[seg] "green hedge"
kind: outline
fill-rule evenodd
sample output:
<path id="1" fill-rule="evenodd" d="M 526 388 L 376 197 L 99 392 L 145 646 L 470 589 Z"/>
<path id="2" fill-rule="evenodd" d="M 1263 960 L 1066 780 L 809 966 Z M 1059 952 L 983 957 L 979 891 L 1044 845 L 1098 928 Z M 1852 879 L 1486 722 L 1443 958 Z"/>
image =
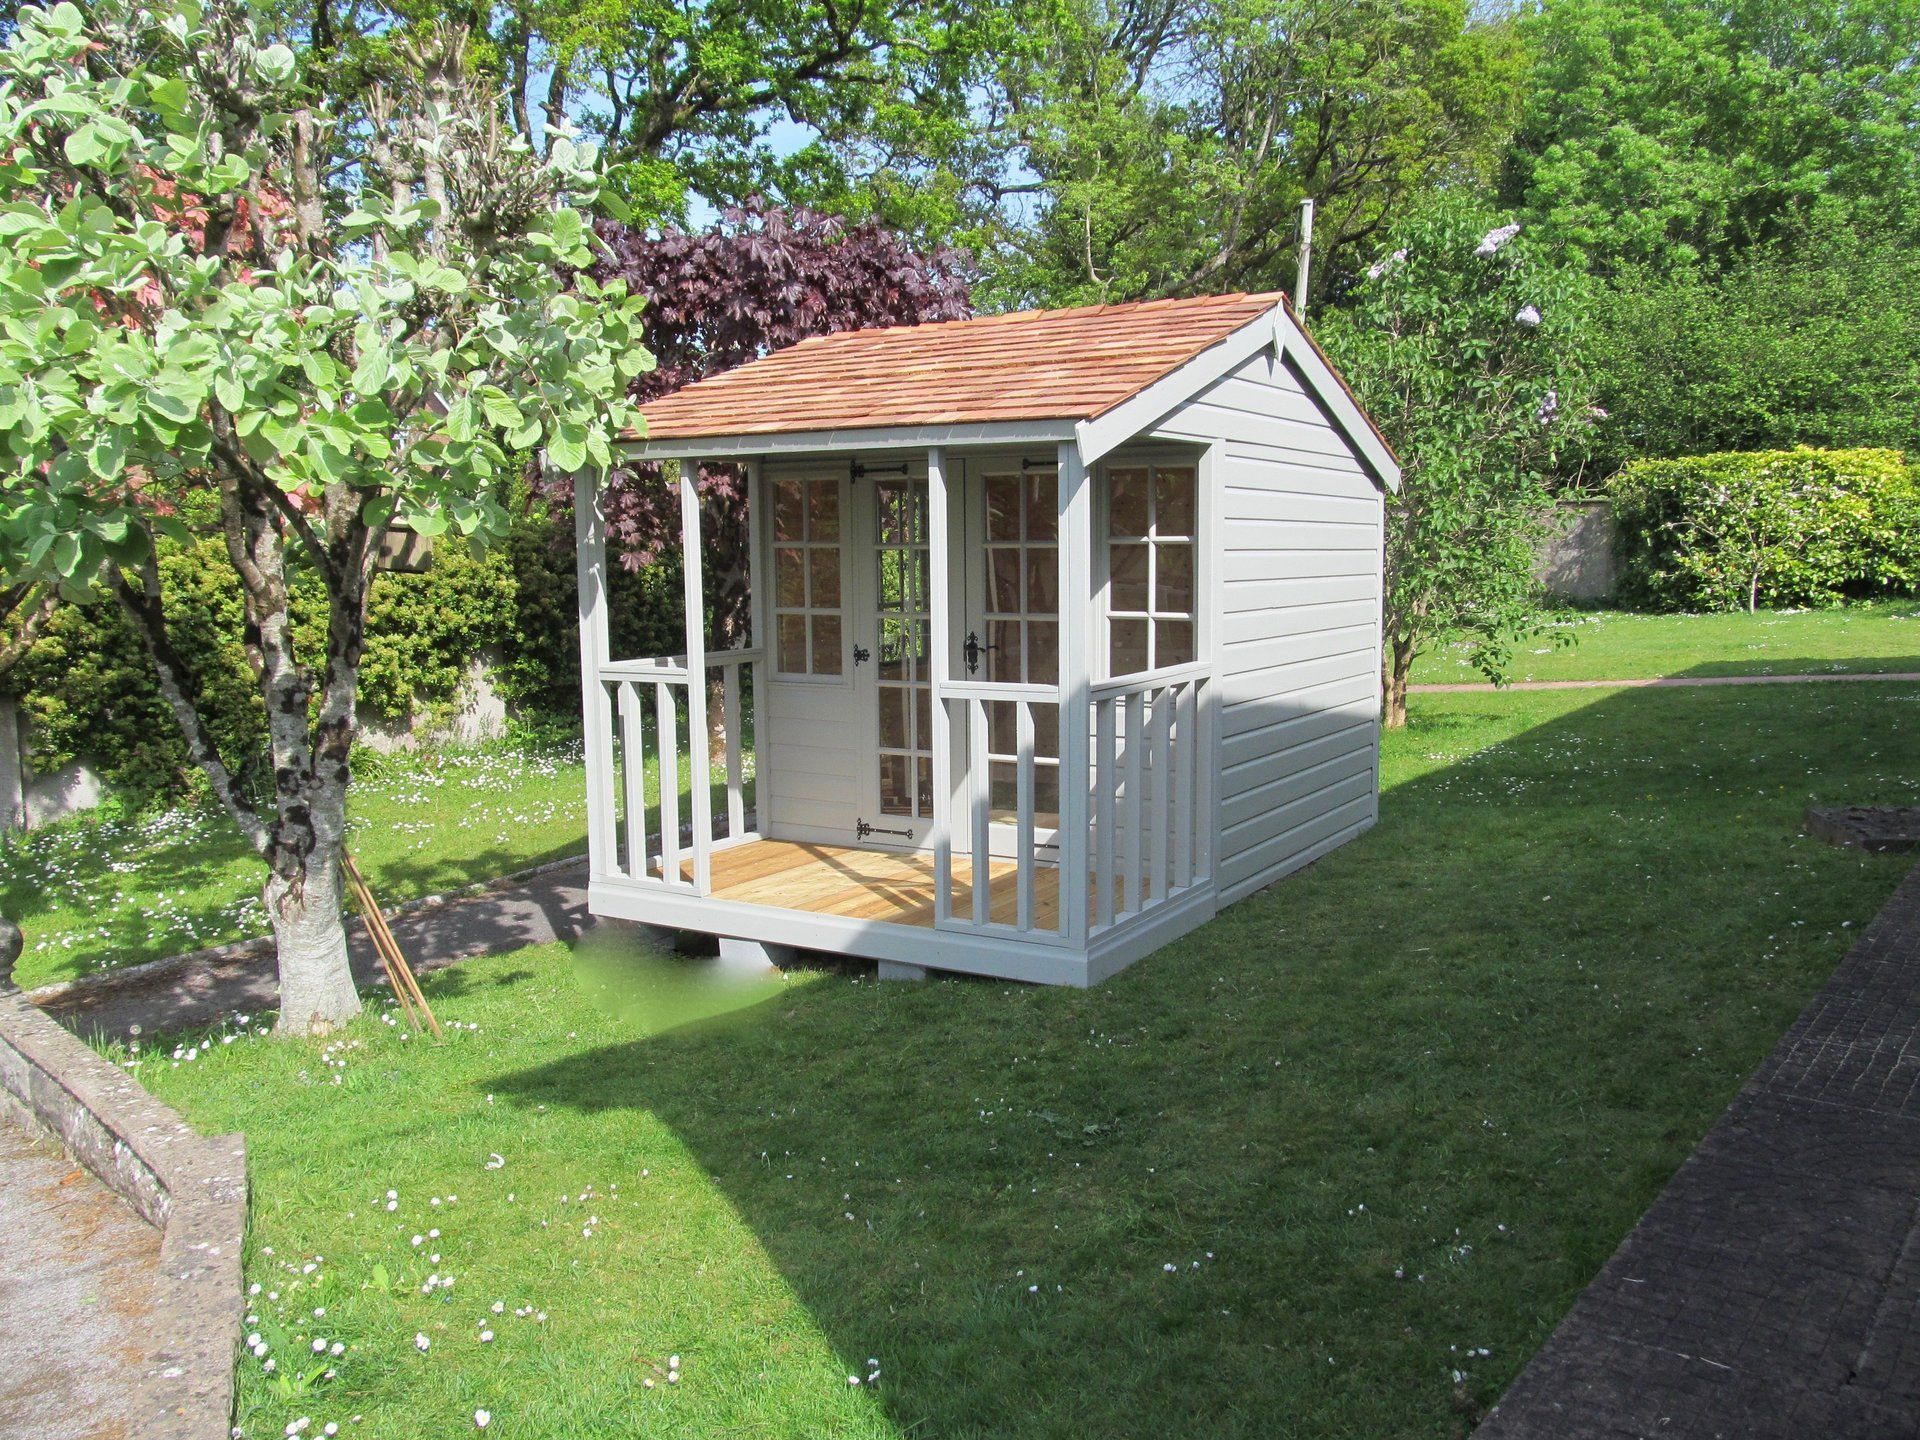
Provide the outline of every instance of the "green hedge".
<path id="1" fill-rule="evenodd" d="M 1608 484 L 1620 536 L 1623 600 L 1656 608 L 1723 610 L 1789 605 L 1832 605 L 1849 598 L 1912 592 L 1920 581 L 1920 481 L 1901 452 L 1889 449 L 1735 452 L 1629 463 Z"/>
<path id="2" fill-rule="evenodd" d="M 495 658 L 494 682 L 519 715 L 577 725 L 579 697 L 576 593 L 570 523 L 562 534 L 542 510 L 520 519 L 502 544 L 477 554 L 443 538 L 424 574 L 381 573 L 371 589 L 360 693 L 361 713 L 430 722 L 451 715 L 471 659 L 484 654 Z M 43 771 L 84 758 L 133 803 L 176 798 L 198 786 L 172 716 L 158 695 L 137 636 L 114 605 L 104 601 L 60 610 L 9 681 L 33 721 L 33 764 Z M 265 746 L 264 709 L 241 644 L 242 602 L 236 578 L 219 539 L 209 535 L 187 546 L 167 546 L 160 559 L 171 638 L 197 670 L 202 711 L 226 760 L 249 776 Z M 673 654 L 682 648 L 678 563 L 635 574 L 615 573 L 610 581 L 616 655 Z M 297 645 L 317 664 L 322 653 L 324 614 L 318 585 L 308 576 L 294 579 Z"/>

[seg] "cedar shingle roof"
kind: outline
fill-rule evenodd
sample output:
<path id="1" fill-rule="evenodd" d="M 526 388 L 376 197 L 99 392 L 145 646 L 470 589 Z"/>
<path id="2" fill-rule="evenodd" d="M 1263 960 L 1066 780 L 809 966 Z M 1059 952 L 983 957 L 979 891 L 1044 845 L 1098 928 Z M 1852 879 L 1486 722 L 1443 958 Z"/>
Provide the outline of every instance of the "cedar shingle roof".
<path id="1" fill-rule="evenodd" d="M 1277 293 L 1165 300 L 986 316 L 965 320 L 849 331 L 811 338 L 643 405 L 648 439 L 661 440 L 842 429 L 1094 418 L 1282 303 Z"/>

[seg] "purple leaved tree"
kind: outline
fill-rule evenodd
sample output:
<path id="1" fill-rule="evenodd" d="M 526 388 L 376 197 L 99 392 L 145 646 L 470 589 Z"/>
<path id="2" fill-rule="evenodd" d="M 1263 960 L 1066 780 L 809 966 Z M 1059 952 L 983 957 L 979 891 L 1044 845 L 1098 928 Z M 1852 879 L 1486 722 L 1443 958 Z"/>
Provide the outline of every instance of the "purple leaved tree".
<path id="1" fill-rule="evenodd" d="M 635 381 L 631 394 L 642 403 L 811 336 L 865 327 L 965 318 L 972 313 L 964 255 L 949 248 L 920 253 L 899 235 L 872 221 L 853 223 L 805 209 L 784 209 L 756 200 L 726 211 L 717 226 L 692 234 L 673 228 L 653 236 L 607 220 L 595 226 L 608 251 L 591 272 L 599 282 L 621 279 L 647 298 L 647 337 L 658 366 Z M 749 621 L 744 483 L 734 466 L 701 469 L 703 562 L 712 649 L 740 645 Z M 609 549 L 630 572 L 649 567 L 679 544 L 680 505 L 656 464 L 620 466 L 610 477 L 605 501 Z M 570 494 L 552 497 L 563 508 Z"/>

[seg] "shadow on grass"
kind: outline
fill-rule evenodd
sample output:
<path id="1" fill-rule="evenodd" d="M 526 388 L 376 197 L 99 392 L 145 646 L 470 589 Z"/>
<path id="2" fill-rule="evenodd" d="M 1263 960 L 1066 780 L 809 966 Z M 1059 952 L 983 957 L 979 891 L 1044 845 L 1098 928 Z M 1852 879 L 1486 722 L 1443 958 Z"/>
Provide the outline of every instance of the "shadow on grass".
<path id="1" fill-rule="evenodd" d="M 881 1359 L 880 1402 L 902 1433 L 937 1435 L 1459 1435 L 1491 1403 L 1644 1208 L 1904 872 L 1904 861 L 1836 850 L 1798 834 L 1809 801 L 1912 802 L 1920 694 L 1909 685 L 1422 697 L 1374 831 L 1087 993 L 962 980 L 887 987 L 848 973 L 788 987 L 770 1001 L 485 1083 L 505 1101 L 603 1116 L 611 1138 L 639 1111 L 668 1122 L 748 1225 L 853 1374 Z"/>
<path id="2" fill-rule="evenodd" d="M 1840 674 L 1871 675 L 1920 673 L 1920 653 L 1858 658 L 1803 657 L 1779 656 L 1759 652 L 1751 659 L 1702 662 L 1674 674 L 1686 677 L 1773 676 L 1814 676 Z"/>
<path id="3" fill-rule="evenodd" d="M 195 937 L 183 945 L 155 944 L 156 918 L 153 906 L 111 904 L 121 896 L 97 893 L 103 878 L 79 873 L 98 862 L 82 855 L 91 826 L 82 820 L 66 827 L 57 841 L 67 853 L 51 856 L 51 863 L 0 864 L 0 911 L 21 926 L 30 949 L 22 970 L 27 984 L 156 957 L 175 948 L 185 949 L 230 938 L 233 928 L 226 914 L 248 892 L 231 890 L 219 882 L 252 859 L 237 833 L 217 834 L 200 843 L 152 846 L 141 851 L 136 862 L 138 890 L 145 895 L 175 897 L 213 890 L 183 903 L 176 898 L 164 915 L 169 930 Z M 78 906 L 85 922 L 84 943 L 76 939 L 73 955 L 44 960 L 30 951 L 50 917 L 73 914 Z M 13 860 L 22 845 L 47 846 L 50 836 L 12 837 L 6 858 Z M 59 972 L 42 977 L 32 973 L 42 968 Z M 70 924 L 59 927 L 64 934 L 76 928 Z"/>

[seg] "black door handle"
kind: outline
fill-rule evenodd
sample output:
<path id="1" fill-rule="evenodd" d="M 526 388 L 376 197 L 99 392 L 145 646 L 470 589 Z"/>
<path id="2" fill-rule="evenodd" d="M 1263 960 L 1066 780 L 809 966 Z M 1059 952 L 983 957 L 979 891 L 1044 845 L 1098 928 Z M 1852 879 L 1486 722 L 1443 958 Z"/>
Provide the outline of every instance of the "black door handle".
<path id="1" fill-rule="evenodd" d="M 963 646 L 963 654 L 969 676 L 977 672 L 980 655 L 985 652 L 999 648 L 993 644 L 981 645 L 976 632 L 969 631 Z"/>

